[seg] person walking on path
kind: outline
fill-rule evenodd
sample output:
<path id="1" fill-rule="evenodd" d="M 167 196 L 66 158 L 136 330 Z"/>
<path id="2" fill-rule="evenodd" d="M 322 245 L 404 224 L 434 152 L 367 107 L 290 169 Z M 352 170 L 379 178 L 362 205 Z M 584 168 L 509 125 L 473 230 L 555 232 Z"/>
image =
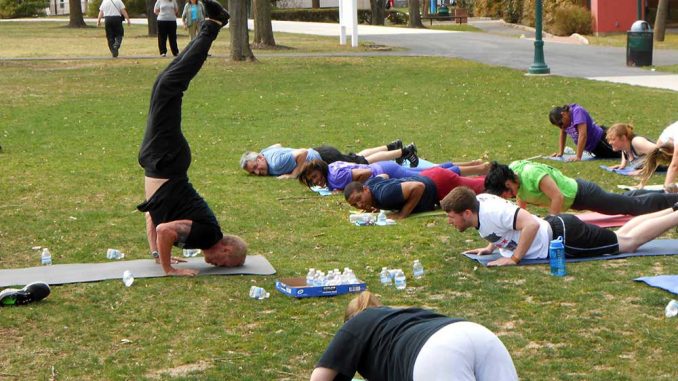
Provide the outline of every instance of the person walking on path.
<path id="1" fill-rule="evenodd" d="M 177 56 L 179 52 L 177 41 L 177 17 L 179 14 L 179 9 L 176 0 L 157 0 L 154 6 L 154 12 L 157 16 L 158 30 L 158 46 L 160 55 L 164 58 L 167 54 L 167 40 L 169 39 L 170 48 L 173 56 Z"/>
<path id="2" fill-rule="evenodd" d="M 178 269 L 171 266 L 181 260 L 171 258 L 171 246 L 203 249 L 205 262 L 217 266 L 234 267 L 244 264 L 247 250 L 247 244 L 237 236 L 224 235 L 214 214 L 205 201 L 197 192 L 189 181 L 187 173 L 191 162 L 191 150 L 182 132 L 181 123 L 182 98 L 192 79 L 197 75 L 208 55 L 208 51 L 220 30 L 228 21 L 229 15 L 221 5 L 213 0 L 204 0 L 208 21 L 204 22 L 198 35 L 168 67 L 159 75 L 152 89 L 146 130 L 140 149 L 138 160 L 144 171 L 145 201 L 136 208 L 145 213 L 147 238 L 152 253 L 167 275 L 192 276 L 198 274 L 196 269 Z"/>
<path id="3" fill-rule="evenodd" d="M 585 150 L 593 154 L 598 158 L 621 158 L 621 152 L 615 152 L 605 139 L 606 127 L 596 125 L 588 111 L 578 104 L 570 104 L 560 107 L 556 107 L 551 110 L 549 114 L 550 123 L 560 129 L 559 144 L 559 151 L 551 155 L 560 158 L 564 152 L 566 141 L 566 137 L 569 135 L 577 146 L 576 151 L 576 157 L 570 160 L 581 160 Z"/>
<path id="4" fill-rule="evenodd" d="M 128 25 L 131 25 L 131 21 L 122 0 L 103 0 L 100 6 L 97 21 L 97 26 L 101 26 L 101 19 L 104 18 L 106 36 L 109 49 L 113 58 L 118 57 L 124 34 L 124 29 L 122 23 L 127 20 Z"/>
<path id="5" fill-rule="evenodd" d="M 198 0 L 189 0 L 185 5 L 181 16 L 184 24 L 184 27 L 188 30 L 191 41 L 196 37 L 196 34 L 199 29 L 200 25 L 203 21 L 205 16 L 205 12 L 204 7 Z"/>

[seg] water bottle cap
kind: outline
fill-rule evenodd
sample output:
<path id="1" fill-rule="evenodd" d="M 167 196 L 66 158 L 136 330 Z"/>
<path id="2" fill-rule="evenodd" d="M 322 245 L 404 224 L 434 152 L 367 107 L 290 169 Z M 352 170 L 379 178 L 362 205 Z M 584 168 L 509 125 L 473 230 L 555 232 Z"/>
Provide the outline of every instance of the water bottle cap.
<path id="1" fill-rule="evenodd" d="M 550 248 L 564 248 L 562 236 L 560 236 L 556 239 L 555 239 L 550 242 Z"/>

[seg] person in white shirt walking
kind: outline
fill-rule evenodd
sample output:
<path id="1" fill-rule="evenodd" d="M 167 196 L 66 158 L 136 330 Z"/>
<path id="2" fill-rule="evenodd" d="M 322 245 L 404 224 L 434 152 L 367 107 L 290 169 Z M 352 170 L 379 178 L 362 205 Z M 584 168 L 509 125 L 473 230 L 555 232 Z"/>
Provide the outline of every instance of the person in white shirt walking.
<path id="1" fill-rule="evenodd" d="M 132 25 L 130 19 L 122 0 L 103 0 L 100 6 L 97 21 L 97 26 L 101 26 L 101 19 L 104 18 L 106 35 L 109 49 L 113 57 L 118 57 L 124 34 L 124 29 L 122 23 L 127 20 L 128 25 Z"/>

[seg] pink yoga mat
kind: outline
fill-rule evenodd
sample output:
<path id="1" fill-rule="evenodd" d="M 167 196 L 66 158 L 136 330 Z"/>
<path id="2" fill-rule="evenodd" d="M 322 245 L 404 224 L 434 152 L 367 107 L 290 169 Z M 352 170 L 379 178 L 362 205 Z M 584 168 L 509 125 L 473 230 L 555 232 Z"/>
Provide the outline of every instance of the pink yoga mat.
<path id="1" fill-rule="evenodd" d="M 595 212 L 589 212 L 585 213 L 577 214 L 576 216 L 583 221 L 592 224 L 605 228 L 610 227 L 617 227 L 621 226 L 631 219 L 634 216 L 626 215 L 607 215 Z"/>

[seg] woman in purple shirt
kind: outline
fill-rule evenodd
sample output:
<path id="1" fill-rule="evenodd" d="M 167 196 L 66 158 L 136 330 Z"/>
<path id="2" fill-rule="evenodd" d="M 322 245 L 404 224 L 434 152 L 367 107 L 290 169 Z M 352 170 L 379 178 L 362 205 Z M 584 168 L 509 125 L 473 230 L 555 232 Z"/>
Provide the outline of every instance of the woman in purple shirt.
<path id="1" fill-rule="evenodd" d="M 381 161 L 367 165 L 339 161 L 328 164 L 321 160 L 313 160 L 305 163 L 299 174 L 298 178 L 301 183 L 309 187 L 317 186 L 326 187 L 331 191 L 342 190 L 352 181 L 364 182 L 369 179 L 381 175 L 385 175 L 389 178 L 402 178 L 420 175 L 420 172 L 430 168 L 410 168 L 404 167 L 392 161 Z M 475 162 L 461 163 L 457 166 L 450 162 L 446 162 L 435 166 L 447 169 L 459 175 L 482 175 L 487 173 L 489 169 L 488 163 L 482 163 Z"/>
<path id="2" fill-rule="evenodd" d="M 598 158 L 621 158 L 621 152 L 615 152 L 605 139 L 605 135 L 606 127 L 596 125 L 592 118 L 586 109 L 577 104 L 571 104 L 553 108 L 549 114 L 550 123 L 560 128 L 559 151 L 551 155 L 558 157 L 562 156 L 565 148 L 566 138 L 569 135 L 577 146 L 576 149 L 576 157 L 569 160 L 581 160 L 584 150 L 593 154 Z"/>

